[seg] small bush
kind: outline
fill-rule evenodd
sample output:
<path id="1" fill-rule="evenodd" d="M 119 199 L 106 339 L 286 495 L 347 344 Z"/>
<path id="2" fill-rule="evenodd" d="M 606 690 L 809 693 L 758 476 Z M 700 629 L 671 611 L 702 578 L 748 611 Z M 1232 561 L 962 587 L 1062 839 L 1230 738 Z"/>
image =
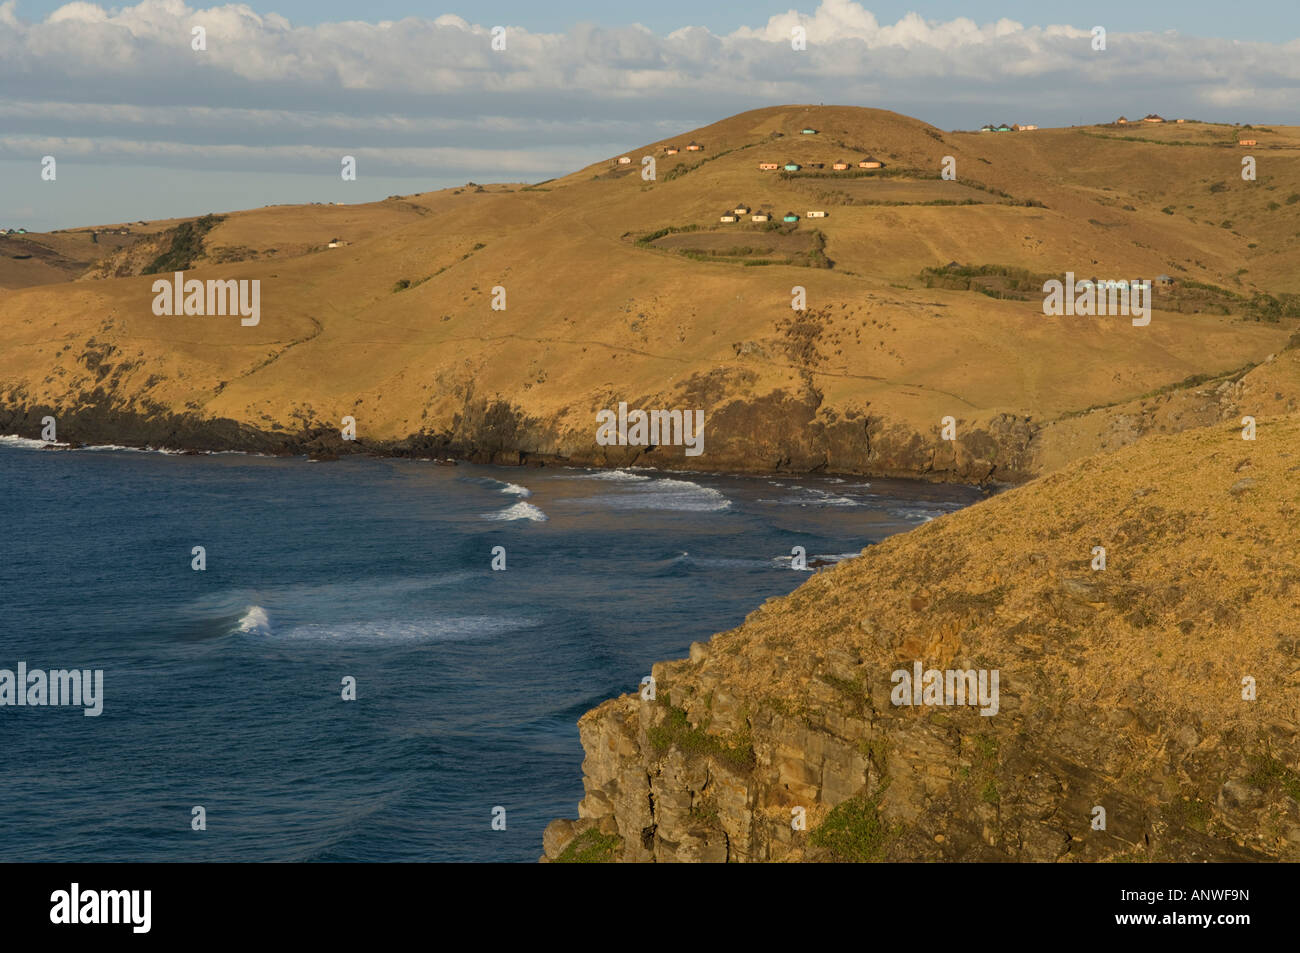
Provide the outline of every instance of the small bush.
<path id="1" fill-rule="evenodd" d="M 589 828 L 571 841 L 554 861 L 558 863 L 607 863 L 613 861 L 622 845 L 622 839 L 617 835 L 603 835 L 595 828 Z"/>
<path id="2" fill-rule="evenodd" d="M 872 797 L 858 796 L 842 803 L 834 808 L 819 827 L 811 833 L 810 841 L 815 846 L 827 848 L 837 861 L 859 863 L 875 862 L 882 859 L 888 842 L 894 831 L 879 815 L 878 808 L 885 789 L 883 784 Z"/>

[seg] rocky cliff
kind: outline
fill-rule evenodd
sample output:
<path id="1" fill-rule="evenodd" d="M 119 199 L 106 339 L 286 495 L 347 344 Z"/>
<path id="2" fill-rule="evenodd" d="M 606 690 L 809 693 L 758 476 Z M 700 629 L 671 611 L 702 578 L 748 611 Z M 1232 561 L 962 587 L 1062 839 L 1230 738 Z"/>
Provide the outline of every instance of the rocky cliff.
<path id="1" fill-rule="evenodd" d="M 585 792 L 576 820 L 554 821 L 545 832 L 545 860 L 652 861 L 946 860 L 1095 861 L 1300 860 L 1300 416 L 1261 417 L 1254 441 L 1223 424 L 1145 440 L 1095 457 L 881 543 L 758 609 L 738 628 L 691 646 L 689 658 L 653 666 L 654 700 L 633 693 L 604 703 L 580 719 Z M 898 687 L 919 668 L 998 675 L 996 704 L 979 707 L 954 696 Z"/>

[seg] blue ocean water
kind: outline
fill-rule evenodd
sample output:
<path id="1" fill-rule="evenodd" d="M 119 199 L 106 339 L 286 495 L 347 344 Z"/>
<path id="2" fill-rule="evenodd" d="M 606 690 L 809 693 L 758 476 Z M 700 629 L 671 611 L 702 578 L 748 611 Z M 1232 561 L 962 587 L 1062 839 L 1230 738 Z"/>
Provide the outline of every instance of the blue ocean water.
<path id="1" fill-rule="evenodd" d="M 634 690 L 654 661 L 684 656 L 690 643 L 735 626 L 766 598 L 793 590 L 808 574 L 790 569 L 791 547 L 834 559 L 979 498 L 978 490 L 905 481 L 483 467 L 378 459 L 325 462 L 228 454 L 198 456 L 116 450 L 38 451 L 27 441 L 0 437 L 0 669 L 103 669 L 103 714 L 86 718 L 78 707 L 0 707 L 0 857 L 10 861 L 535 861 L 546 822 L 575 814 L 582 790 L 577 718 L 610 696 Z M 494 546 L 506 548 L 506 571 L 490 569 Z M 195 545 L 206 549 L 206 571 L 190 568 Z M 346 676 L 356 678 L 357 701 L 340 698 Z M 207 830 L 191 830 L 193 807 L 205 809 Z M 506 830 L 491 828 L 496 807 L 505 808 Z"/>

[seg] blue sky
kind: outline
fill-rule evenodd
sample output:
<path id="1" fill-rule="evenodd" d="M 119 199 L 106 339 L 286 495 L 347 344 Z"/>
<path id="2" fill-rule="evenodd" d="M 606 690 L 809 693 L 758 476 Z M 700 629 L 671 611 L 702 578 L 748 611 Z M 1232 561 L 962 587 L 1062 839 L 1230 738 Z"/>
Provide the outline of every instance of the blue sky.
<path id="1" fill-rule="evenodd" d="M 701 25 L 716 33 L 728 33 L 742 25 L 752 25 L 793 8 L 811 10 L 811 5 L 781 0 L 660 0 L 638 3 L 603 0 L 476 0 L 472 2 L 421 3 L 404 0 L 368 0 L 363 5 L 347 0 L 254 0 L 245 4 L 259 13 L 279 13 L 298 25 L 348 20 L 381 21 L 416 16 L 432 19 L 447 12 L 480 24 L 518 26 L 537 32 L 561 32 L 584 20 L 608 26 L 640 24 L 663 34 L 688 24 Z M 920 3 L 903 0 L 887 0 L 866 4 L 881 19 L 893 22 L 909 12 L 916 11 L 929 19 L 950 20 L 963 15 L 981 22 L 1005 17 L 1031 26 L 1065 22 L 1083 26 L 1109 23 L 1128 32 L 1160 32 L 1172 29 L 1190 35 L 1245 40 L 1270 41 L 1300 37 L 1300 3 L 1293 0 L 1266 0 L 1235 5 L 1215 0 L 1096 0 L 1065 2 L 1058 0 L 936 0 Z M 43 17 L 64 4 L 58 0 L 20 0 L 17 9 L 25 18 Z"/>
<path id="2" fill-rule="evenodd" d="M 364 201 L 474 181 L 537 181 L 749 108 L 791 102 L 835 102 L 894 109 L 951 130 L 993 121 L 1071 125 L 1151 112 L 1211 120 L 1300 125 L 1300 0 L 1239 3 L 985 0 L 843 0 L 605 3 L 582 0 L 430 4 L 383 0 L 279 0 L 233 5 L 148 0 L 120 5 L 0 0 L 0 224 L 41 229 L 198 214 L 284 202 Z M 358 181 L 344 184 L 337 171 L 343 154 L 358 157 Z M 1088 31 L 1097 24 L 1107 29 L 1107 51 L 1092 51 Z M 491 51 L 489 30 L 507 26 L 507 51 Z M 57 180 L 39 180 L 44 155 L 57 158 Z M 807 30 L 807 51 L 790 50 L 793 25 Z M 189 48 L 194 25 L 207 29 L 207 50 Z"/>

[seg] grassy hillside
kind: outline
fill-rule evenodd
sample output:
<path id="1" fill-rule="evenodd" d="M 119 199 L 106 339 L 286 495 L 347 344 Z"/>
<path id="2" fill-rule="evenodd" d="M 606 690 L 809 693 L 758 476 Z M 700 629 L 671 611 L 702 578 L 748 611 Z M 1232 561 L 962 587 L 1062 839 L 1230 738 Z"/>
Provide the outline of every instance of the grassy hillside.
<path id="1" fill-rule="evenodd" d="M 1297 323 L 1300 198 L 1300 130 L 1257 129 L 1258 181 L 1241 181 L 1237 128 L 1224 126 L 1100 127 L 1003 134 L 948 133 L 891 112 L 850 107 L 789 107 L 756 110 L 656 143 L 629 146 L 630 165 L 605 161 L 537 186 L 469 186 L 354 206 L 285 206 L 228 213 L 198 241 L 187 277 L 262 280 L 262 320 L 256 328 L 222 317 L 154 317 L 149 267 L 175 245 L 175 232 L 159 234 L 86 270 L 79 281 L 0 290 L 0 424 L 32 434 L 46 411 L 60 418 L 65 436 L 237 445 L 454 452 L 505 460 L 527 458 L 740 469 L 817 468 L 949 478 L 1018 480 L 1093 451 L 1107 427 L 1147 432 L 1129 403 L 1243 373 L 1286 348 Z M 1041 297 L 934 281 L 933 271 L 952 263 L 1006 273 L 1133 278 L 1172 274 L 1176 288 L 1157 291 L 1152 324 L 1138 329 L 1122 318 L 1044 318 Z M 705 456 L 687 461 L 679 447 L 640 452 L 595 445 L 594 413 L 622 400 L 634 407 L 700 407 L 707 413 Z M 740 204 L 777 213 L 825 210 L 828 216 L 778 228 L 718 218 Z M 345 414 L 358 420 L 358 444 L 341 446 L 333 435 Z M 759 172 L 760 161 L 803 165 L 798 173 Z M 957 441 L 939 440 L 944 416 L 957 419 Z M 938 178 L 944 156 L 956 159 L 956 182 Z M 807 311 L 791 310 L 793 287 L 806 288 Z M 640 177 L 644 155 L 656 157 L 656 181 Z M 493 287 L 507 289 L 506 311 L 492 310 Z M 869 154 L 886 163 L 877 173 L 855 168 Z M 1219 400 L 1215 415 L 1253 412 Z M 694 139 L 704 151 L 666 155 Z"/>

